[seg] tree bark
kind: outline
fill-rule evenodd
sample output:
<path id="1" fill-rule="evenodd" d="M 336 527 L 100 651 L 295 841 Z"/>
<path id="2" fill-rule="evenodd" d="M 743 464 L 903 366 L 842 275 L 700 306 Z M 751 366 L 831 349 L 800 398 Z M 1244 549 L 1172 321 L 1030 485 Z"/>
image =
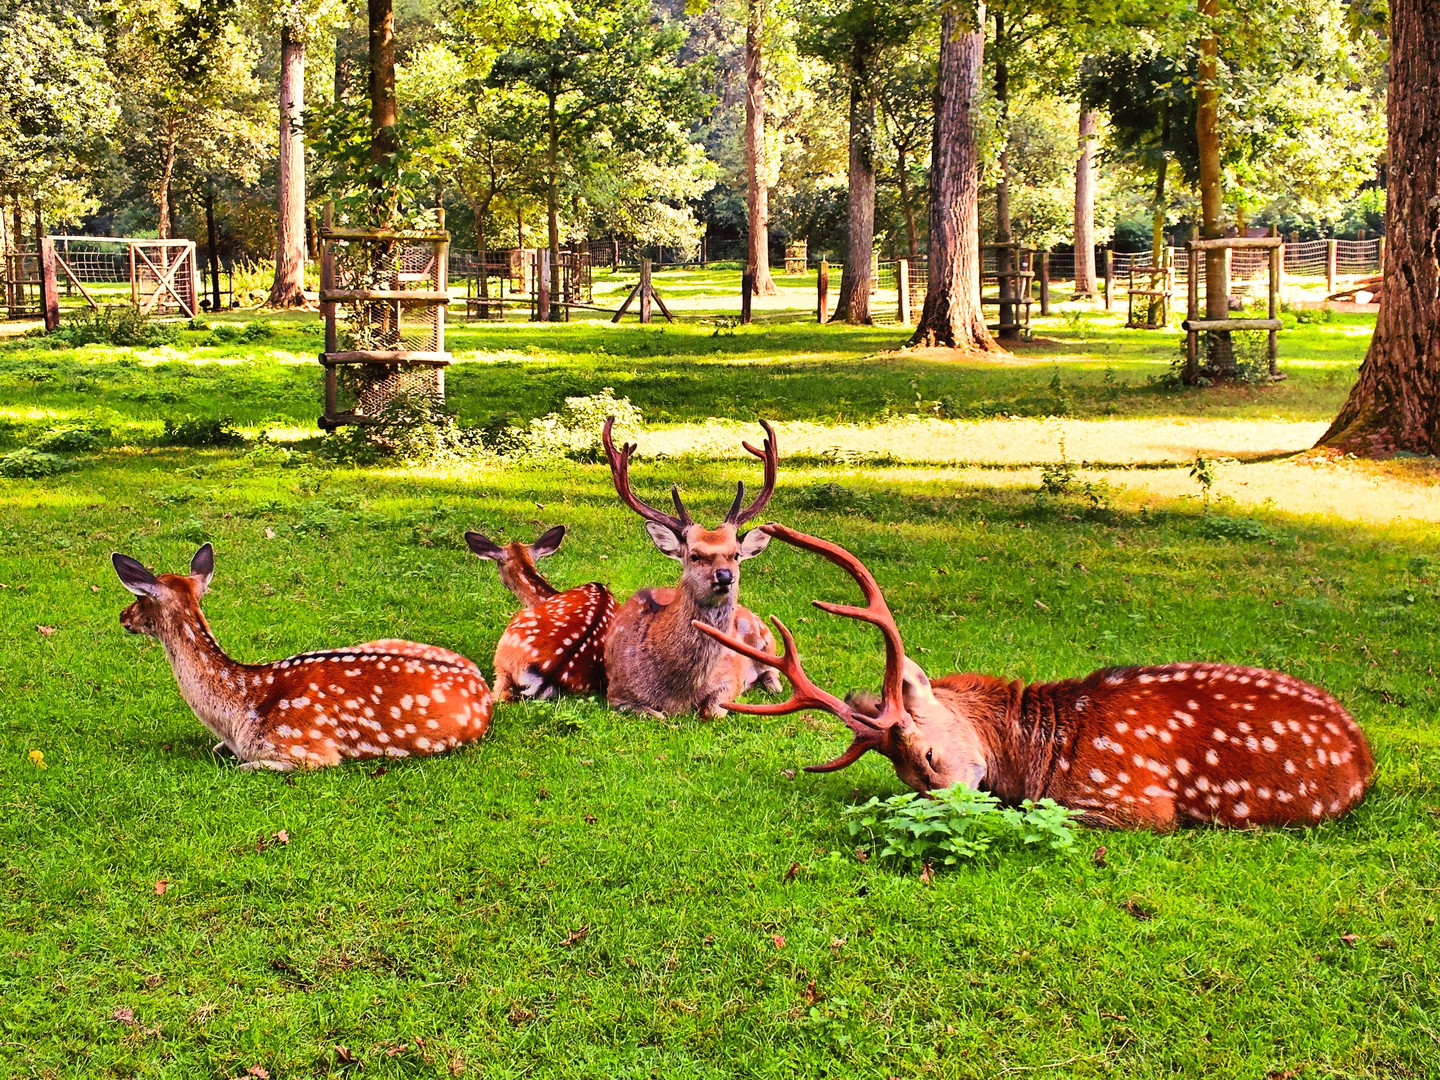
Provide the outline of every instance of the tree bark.
<path id="1" fill-rule="evenodd" d="M 876 199 L 875 140 L 876 128 L 876 104 L 870 88 L 870 66 L 868 57 L 856 55 L 851 75 L 847 212 L 847 251 L 833 321 L 844 321 L 851 324 L 871 324 L 869 302 L 872 285 L 871 267 L 874 244 L 874 222 Z"/>
<path id="2" fill-rule="evenodd" d="M 171 189 L 176 157 L 176 141 L 173 117 L 166 117 L 165 143 L 162 153 L 162 170 L 157 193 L 157 205 L 158 219 L 157 232 L 158 238 L 163 240 L 171 238 L 171 216 L 170 209 Z"/>
<path id="3" fill-rule="evenodd" d="M 909 186 L 907 152 L 902 146 L 897 151 L 897 176 L 900 199 L 905 221 L 908 259 L 913 262 L 918 258 L 918 242 L 916 218 L 913 202 L 913 195 Z"/>
<path id="4" fill-rule="evenodd" d="M 304 146 L 301 124 L 304 102 L 305 45 L 287 25 L 282 25 L 280 44 L 279 107 L 278 216 L 274 279 L 267 306 L 278 308 L 304 307 L 305 217 L 306 192 Z"/>
<path id="5" fill-rule="evenodd" d="M 1223 179 L 1218 119 L 1219 105 L 1218 41 L 1215 24 L 1218 13 L 1218 0 L 1199 0 L 1199 10 L 1204 26 L 1199 43 L 1198 75 L 1196 87 L 1196 130 L 1199 161 L 1203 238 L 1214 239 L 1223 236 Z M 1229 298 L 1228 261 L 1224 249 L 1208 249 L 1205 263 L 1206 317 L 1212 320 L 1229 318 Z M 1221 379 L 1233 377 L 1236 373 L 1231 336 L 1229 330 L 1207 333 L 1208 376 Z"/>
<path id="6" fill-rule="evenodd" d="M 975 111 L 983 65 L 984 33 L 984 6 L 979 4 L 974 23 L 965 27 L 952 9 L 942 15 L 932 143 L 929 277 L 924 309 L 911 342 L 993 352 L 1000 351 L 986 327 L 980 303 L 980 261 L 978 207 L 979 179 Z"/>
<path id="7" fill-rule="evenodd" d="M 217 313 L 221 306 L 221 292 L 219 280 L 220 265 L 218 249 L 218 231 L 215 213 L 215 198 L 213 182 L 207 182 L 204 200 L 204 206 L 207 240 L 207 259 L 210 273 L 212 302 L 211 313 Z"/>
<path id="8" fill-rule="evenodd" d="M 1369 457 L 1387 457 L 1397 452 L 1431 455 L 1440 454 L 1440 264 L 1440 118 L 1440 8 L 1430 0 L 1391 0 L 1388 114 L 1388 184 L 1385 229 L 1384 287 L 1375 331 L 1357 381 L 1339 415 L 1317 445 Z"/>
<path id="9" fill-rule="evenodd" d="M 747 268 L 754 283 L 753 290 L 756 295 L 773 296 L 778 292 L 770 270 L 769 252 L 767 159 L 764 136 L 765 118 L 765 73 L 762 43 L 765 0 L 749 0 L 745 54 L 746 90 L 746 123 L 747 209 L 748 213 Z"/>
<path id="10" fill-rule="evenodd" d="M 547 164 L 547 211 L 549 259 L 549 311 L 541 316 L 550 321 L 560 321 L 559 275 L 559 228 L 558 127 L 557 104 L 558 89 L 552 78 L 548 101 L 547 123 L 548 135 Z"/>
<path id="11" fill-rule="evenodd" d="M 1094 213 L 1094 170 L 1095 146 L 1099 123 L 1098 112 L 1082 109 L 1079 120 L 1079 155 L 1076 162 L 1073 236 L 1074 242 L 1074 299 L 1094 299 L 1096 292 Z"/>
<path id="12" fill-rule="evenodd" d="M 370 101 L 370 124 L 371 140 L 369 160 L 372 166 L 384 165 L 396 152 L 399 147 L 396 134 L 397 106 L 395 83 L 395 53 L 393 0 L 368 0 L 369 54 L 368 88 Z M 373 194 L 376 209 L 381 217 L 388 220 L 395 212 L 396 193 L 390 190 L 375 190 Z"/>

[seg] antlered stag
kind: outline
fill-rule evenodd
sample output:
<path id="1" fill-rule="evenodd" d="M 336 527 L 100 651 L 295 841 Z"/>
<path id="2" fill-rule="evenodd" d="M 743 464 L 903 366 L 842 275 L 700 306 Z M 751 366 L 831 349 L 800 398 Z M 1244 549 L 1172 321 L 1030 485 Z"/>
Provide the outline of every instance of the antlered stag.
<path id="1" fill-rule="evenodd" d="M 677 587 L 640 589 L 617 613 L 605 647 L 609 702 L 615 708 L 661 717 L 694 711 L 706 719 L 725 716 L 725 705 L 758 681 L 774 693 L 781 688 L 776 673 L 728 650 L 695 630 L 697 625 L 739 638 L 759 655 L 774 657 L 775 640 L 761 621 L 737 603 L 741 562 L 762 552 L 771 538 L 758 528 L 741 535 L 738 530 L 761 511 L 774 493 L 778 460 L 775 433 L 767 422 L 760 422 L 768 435 L 761 450 L 744 442 L 745 449 L 764 462 L 764 489 L 748 507 L 744 506 L 745 486 L 739 482 L 735 499 L 721 526 L 707 531 L 691 519 L 675 486 L 671 491 L 675 516 L 658 511 L 639 500 L 631 489 L 628 472 L 635 444 L 627 444 L 617 453 L 612 438 L 613 416 L 605 422 L 603 442 L 619 498 L 645 521 L 647 531 L 661 552 L 683 564 L 682 575 Z"/>
<path id="2" fill-rule="evenodd" d="M 1081 812 L 1089 823 L 1167 829 L 1185 821 L 1231 827 L 1309 825 L 1345 814 L 1362 800 L 1375 765 L 1363 733 L 1340 704 L 1322 690 L 1275 671 L 1221 664 L 1186 663 L 1101 670 L 1083 679 L 1030 685 L 979 674 L 954 674 L 932 682 L 905 653 L 898 629 L 874 578 L 854 555 L 826 541 L 770 523 L 762 528 L 788 543 L 819 554 L 855 577 L 867 599 L 865 608 L 814 602 L 824 611 L 873 623 L 884 635 L 887 655 L 882 694 L 840 700 L 814 685 L 801 667 L 792 636 L 778 618 L 774 620 L 786 647 L 785 655 L 773 658 L 700 622 L 696 628 L 748 657 L 781 670 L 794 687 L 791 700 L 779 705 L 729 705 L 746 713 L 779 714 L 815 707 L 839 716 L 855 735 L 845 754 L 810 771 L 840 770 L 873 748 L 890 759 L 901 779 L 922 793 L 960 783 L 987 789 L 1006 802 L 1048 797 Z"/>
<path id="3" fill-rule="evenodd" d="M 242 763 L 242 768 L 285 770 L 333 765 L 348 759 L 432 755 L 483 738 L 490 724 L 493 698 L 477 665 L 455 652 L 419 643 L 387 639 L 343 649 L 305 653 L 272 663 L 251 665 L 231 660 L 214 639 L 199 603 L 213 576 L 213 547 L 207 542 L 193 556 L 190 575 L 155 575 L 135 559 L 116 552 L 111 559 L 123 586 L 137 597 L 119 617 L 128 632 L 153 636 L 162 643 L 183 698 L 201 721 Z"/>
<path id="4" fill-rule="evenodd" d="M 498 642 L 495 655 L 495 696 L 503 702 L 525 699 L 551 699 L 562 693 L 586 695 L 605 692 L 604 643 L 618 607 L 608 587 L 592 582 L 560 593 L 538 570 L 535 560 L 554 554 L 565 536 L 565 526 L 554 526 L 529 546 L 515 540 L 502 547 L 476 531 L 464 534 L 472 553 L 497 562 L 501 581 L 525 606 L 513 617 Z"/>

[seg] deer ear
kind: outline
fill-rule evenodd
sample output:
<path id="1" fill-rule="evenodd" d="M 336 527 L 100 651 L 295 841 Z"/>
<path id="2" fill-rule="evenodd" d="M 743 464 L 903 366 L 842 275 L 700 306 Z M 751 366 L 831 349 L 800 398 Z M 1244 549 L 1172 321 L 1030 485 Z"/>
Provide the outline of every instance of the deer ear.
<path id="1" fill-rule="evenodd" d="M 126 589 L 136 596 L 155 598 L 159 596 L 164 587 L 149 569 L 133 558 L 115 551 L 112 555 L 112 563 L 120 580 Z"/>
<path id="2" fill-rule="evenodd" d="M 683 561 L 685 544 L 682 539 L 675 534 L 668 526 L 655 522 L 646 522 L 645 527 L 652 540 L 660 551 L 673 559 Z"/>
<path id="3" fill-rule="evenodd" d="M 763 530 L 756 528 L 746 533 L 739 543 L 739 560 L 743 561 L 751 558 L 763 552 L 771 540 L 771 535 Z"/>
<path id="4" fill-rule="evenodd" d="M 544 532 L 530 547 L 530 552 L 532 557 L 537 559 L 553 555 L 559 548 L 566 534 L 566 526 L 558 525 Z"/>
<path id="5" fill-rule="evenodd" d="M 192 558 L 191 567 L 191 576 L 198 579 L 201 594 L 207 591 L 214 571 L 214 553 L 212 544 L 207 542 L 200 547 Z"/>
<path id="6" fill-rule="evenodd" d="M 477 532 L 467 531 L 464 536 L 468 546 L 473 553 L 482 558 L 487 558 L 499 562 L 503 562 L 506 556 L 505 550 L 484 535 Z"/>

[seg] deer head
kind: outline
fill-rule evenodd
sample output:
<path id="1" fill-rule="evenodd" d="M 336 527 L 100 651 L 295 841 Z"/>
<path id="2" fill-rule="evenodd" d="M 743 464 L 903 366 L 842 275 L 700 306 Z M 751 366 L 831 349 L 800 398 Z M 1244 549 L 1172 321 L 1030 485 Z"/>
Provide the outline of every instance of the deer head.
<path id="1" fill-rule="evenodd" d="M 112 563 L 124 587 L 138 598 L 121 613 L 120 623 L 127 632 L 157 637 L 183 619 L 195 617 L 199 612 L 199 600 L 208 589 L 214 570 L 214 554 L 212 545 L 207 542 L 193 555 L 190 575 L 156 575 L 134 558 L 117 552 L 112 554 Z"/>
<path id="2" fill-rule="evenodd" d="M 537 569 L 536 561 L 554 554 L 559 548 L 566 534 L 566 526 L 557 525 L 544 532 L 534 543 L 527 545 L 518 541 L 512 541 L 502 546 L 477 532 L 469 531 L 465 533 L 466 542 L 472 552 L 480 557 L 497 562 L 501 583 L 530 608 L 557 592 Z"/>
<path id="3" fill-rule="evenodd" d="M 847 571 L 860 586 L 867 604 L 865 608 L 814 601 L 815 606 L 832 614 L 868 622 L 880 629 L 886 646 L 886 666 L 879 700 L 856 695 L 846 702 L 817 687 L 802 669 L 792 634 L 778 617 L 771 617 L 786 649 L 782 656 L 771 656 L 698 621 L 695 627 L 735 651 L 781 672 L 792 685 L 792 697 L 784 703 L 769 705 L 729 703 L 726 708 L 757 715 L 781 715 L 812 708 L 827 711 L 839 717 L 852 731 L 853 739 L 847 751 L 827 763 L 805 767 L 812 772 L 829 772 L 847 767 L 872 749 L 889 758 L 900 778 L 922 793 L 960 783 L 977 788 L 987 773 L 987 752 L 975 724 L 955 713 L 937 698 L 925 673 L 905 655 L 901 636 L 876 581 L 859 559 L 836 544 L 771 523 L 757 529 L 794 546 L 817 553 Z"/>
<path id="4" fill-rule="evenodd" d="M 761 512 L 774 493 L 778 460 L 775 434 L 768 422 L 760 421 L 767 435 L 762 450 L 743 442 L 745 450 L 764 461 L 764 488 L 748 507 L 744 505 L 745 485 L 739 481 L 735 498 L 723 522 L 711 531 L 692 520 L 682 501 L 677 486 L 671 486 L 675 515 L 660 512 L 641 501 L 631 490 L 628 469 L 637 444 L 625 444 L 618 453 L 612 439 L 613 416 L 607 418 L 603 433 L 603 442 L 616 490 L 623 502 L 646 522 L 646 529 L 659 551 L 683 564 L 680 591 L 699 609 L 719 609 L 733 606 L 738 594 L 740 562 L 762 553 L 771 538 L 763 528 L 740 534 L 740 528 Z"/>

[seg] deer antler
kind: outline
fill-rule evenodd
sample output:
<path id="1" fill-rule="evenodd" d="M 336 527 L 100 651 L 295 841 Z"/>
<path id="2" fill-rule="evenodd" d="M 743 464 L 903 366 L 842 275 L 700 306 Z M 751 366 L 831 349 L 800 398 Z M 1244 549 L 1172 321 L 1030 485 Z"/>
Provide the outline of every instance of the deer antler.
<path id="1" fill-rule="evenodd" d="M 849 572 L 860 585 L 868 605 L 863 608 L 812 601 L 817 607 L 836 615 L 860 619 L 880 628 L 885 639 L 887 656 L 880 711 L 874 719 L 858 714 L 845 702 L 814 685 L 802 668 L 792 635 L 778 617 L 770 617 L 786 647 L 783 655 L 772 656 L 699 621 L 692 622 L 696 629 L 758 663 L 780 671 L 792 685 L 792 697 L 781 704 L 726 703 L 726 708 L 753 715 L 782 715 L 808 708 L 820 708 L 841 718 L 854 733 L 852 743 L 842 755 L 825 764 L 805 767 L 809 772 L 838 771 L 857 760 L 870 749 L 883 749 L 887 732 L 904 720 L 903 689 L 904 650 L 901 636 L 876 581 L 857 557 L 835 544 L 787 528 L 774 522 L 761 526 L 764 531 L 788 543 L 819 554 Z"/>
<path id="2" fill-rule="evenodd" d="M 677 513 L 676 517 L 657 510 L 640 500 L 632 491 L 628 473 L 630 460 L 638 444 L 626 443 L 621 452 L 616 451 L 613 441 L 612 432 L 615 416 L 606 417 L 603 431 L 602 440 L 616 490 L 623 502 L 644 519 L 667 527 L 678 536 L 683 536 L 686 528 L 693 523 L 682 503 L 676 486 L 672 486 L 672 497 Z"/>
<path id="3" fill-rule="evenodd" d="M 775 488 L 778 460 L 778 442 L 772 426 L 763 419 L 760 423 L 767 436 L 762 449 L 758 450 L 748 442 L 741 443 L 747 451 L 764 462 L 764 487 L 759 496 L 745 509 L 741 511 L 745 490 L 743 481 L 738 483 L 735 499 L 725 519 L 725 523 L 739 527 L 755 517 L 762 511 L 772 496 Z"/>

